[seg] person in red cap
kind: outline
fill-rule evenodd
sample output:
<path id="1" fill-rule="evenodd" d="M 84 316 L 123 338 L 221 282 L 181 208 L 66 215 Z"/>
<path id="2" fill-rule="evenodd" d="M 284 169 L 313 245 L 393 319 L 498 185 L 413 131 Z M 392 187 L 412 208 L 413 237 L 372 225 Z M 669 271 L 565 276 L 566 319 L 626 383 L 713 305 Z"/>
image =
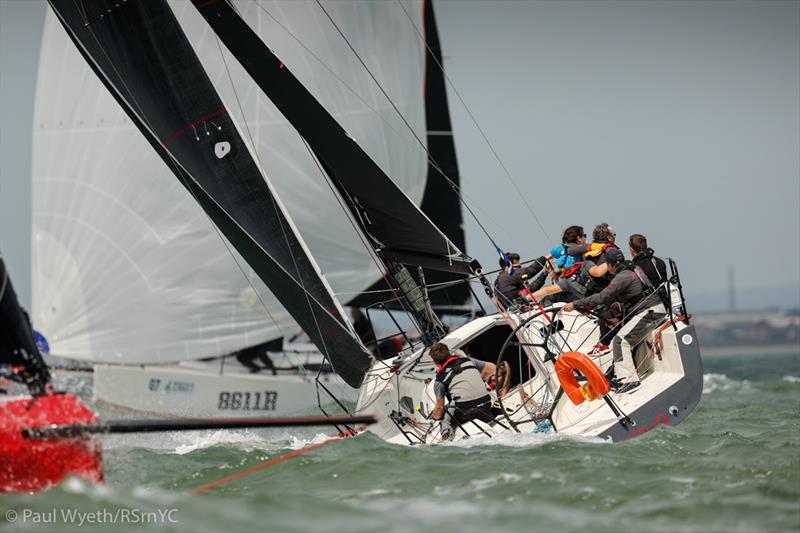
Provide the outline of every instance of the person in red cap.
<path id="1" fill-rule="evenodd" d="M 640 386 L 640 380 L 633 361 L 633 347 L 640 343 L 666 315 L 666 310 L 658 294 L 653 291 L 652 285 L 642 270 L 629 261 L 625 261 L 622 252 L 616 248 L 608 248 L 605 252 L 608 271 L 614 276 L 608 286 L 600 292 L 565 305 L 562 309 L 566 311 L 584 308 L 595 308 L 603 304 L 607 310 L 615 308 L 621 310 L 622 323 L 612 341 L 612 349 L 614 362 L 612 384 L 618 393 L 632 392 Z"/>

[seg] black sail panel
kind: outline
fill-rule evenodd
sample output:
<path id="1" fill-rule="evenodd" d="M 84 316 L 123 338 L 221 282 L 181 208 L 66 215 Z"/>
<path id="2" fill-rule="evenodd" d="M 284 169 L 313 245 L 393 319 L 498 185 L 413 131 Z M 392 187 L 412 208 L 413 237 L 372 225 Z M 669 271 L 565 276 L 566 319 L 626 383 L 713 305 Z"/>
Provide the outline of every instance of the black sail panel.
<path id="1" fill-rule="evenodd" d="M 463 212 L 460 195 L 441 174 L 445 176 L 456 186 L 461 186 L 448 104 L 440 43 L 434 13 L 432 0 L 424 0 L 424 33 L 426 41 L 425 106 L 429 160 L 427 179 L 421 208 L 458 248 L 466 251 L 465 235 L 463 223 Z M 442 309 L 464 307 L 472 297 L 467 283 L 459 283 L 442 290 L 429 292 L 433 308 Z M 429 270 L 426 274 L 427 283 L 433 285 L 459 279 L 455 274 Z"/>
<path id="2" fill-rule="evenodd" d="M 473 260 L 462 253 L 458 247 L 440 231 L 370 158 L 273 53 L 239 15 L 228 0 L 192 0 L 195 6 L 229 50 L 285 117 L 307 142 L 325 169 L 331 181 L 345 200 L 361 226 L 383 254 L 392 254 L 401 262 L 454 272 L 470 272 L 477 267 Z"/>
<path id="3" fill-rule="evenodd" d="M 426 43 L 426 59 L 424 92 L 427 133 L 427 142 L 429 157 L 426 184 L 420 208 L 441 231 L 461 250 L 466 251 L 463 213 L 459 193 L 448 183 L 443 174 L 456 186 L 460 186 L 459 174 L 447 98 L 440 43 L 434 13 L 432 0 L 424 0 L 424 35 Z M 471 292 L 467 283 L 458 283 L 442 289 L 429 291 L 430 303 L 436 311 L 443 314 L 462 314 L 471 298 Z M 365 307 L 387 298 L 386 294 L 378 291 L 386 291 L 390 288 L 385 279 L 380 279 L 348 304 L 353 306 Z M 426 284 L 435 285 L 463 279 L 464 275 L 438 270 L 425 270 Z"/>
<path id="4" fill-rule="evenodd" d="M 327 355 L 335 371 L 351 386 L 359 386 L 370 363 L 369 353 L 355 336 L 332 295 L 250 154 L 232 119 L 209 79 L 168 5 L 162 0 L 96 0 L 88 3 L 71 0 L 50 0 L 51 5 L 70 36 L 95 72 L 181 182 L 322 352 Z"/>

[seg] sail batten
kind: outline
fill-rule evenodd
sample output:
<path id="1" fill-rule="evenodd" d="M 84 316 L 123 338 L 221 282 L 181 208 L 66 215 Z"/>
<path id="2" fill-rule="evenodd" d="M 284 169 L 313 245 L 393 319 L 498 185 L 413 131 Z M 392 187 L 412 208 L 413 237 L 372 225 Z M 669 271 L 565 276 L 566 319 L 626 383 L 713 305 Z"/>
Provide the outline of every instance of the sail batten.
<path id="1" fill-rule="evenodd" d="M 265 44 L 240 16 L 232 4 L 226 0 L 210 3 L 203 0 L 192 0 L 195 6 L 223 43 L 280 111 L 306 141 L 322 164 L 329 178 L 346 202 L 364 232 L 382 255 L 394 255 L 397 261 L 453 272 L 471 272 L 475 267 L 473 260 L 461 252 L 392 181 Z"/>
<path id="2" fill-rule="evenodd" d="M 368 352 L 354 334 L 339 305 L 310 256 L 305 245 L 253 159 L 249 149 L 165 1 L 128 2 L 98 1 L 79 7 L 71 0 L 51 0 L 50 4 L 71 37 L 93 69 L 153 147 L 212 220 L 329 360 L 337 373 L 352 386 L 359 386 L 370 360 Z"/>

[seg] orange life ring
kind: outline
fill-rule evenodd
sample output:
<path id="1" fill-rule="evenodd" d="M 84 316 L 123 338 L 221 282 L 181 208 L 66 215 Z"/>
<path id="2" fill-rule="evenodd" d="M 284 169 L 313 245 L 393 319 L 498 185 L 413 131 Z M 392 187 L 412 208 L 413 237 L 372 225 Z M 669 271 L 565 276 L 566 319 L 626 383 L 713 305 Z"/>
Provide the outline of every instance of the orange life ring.
<path id="1" fill-rule="evenodd" d="M 561 386 L 573 404 L 578 405 L 587 399 L 592 400 L 604 396 L 610 392 L 611 388 L 607 378 L 597 365 L 587 356 L 579 352 L 566 352 L 559 357 L 555 364 L 556 372 Z M 579 371 L 587 380 L 587 385 L 581 386 L 578 382 L 573 370 Z"/>

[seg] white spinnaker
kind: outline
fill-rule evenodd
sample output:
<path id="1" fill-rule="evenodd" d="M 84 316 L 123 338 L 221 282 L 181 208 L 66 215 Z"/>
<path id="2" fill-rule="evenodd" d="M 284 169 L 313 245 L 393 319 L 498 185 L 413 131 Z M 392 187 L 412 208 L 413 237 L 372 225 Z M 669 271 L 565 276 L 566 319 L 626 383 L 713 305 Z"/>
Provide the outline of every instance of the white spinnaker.
<path id="1" fill-rule="evenodd" d="M 33 152 L 33 321 L 58 355 L 101 362 L 138 363 L 170 362 L 219 355 L 297 331 L 298 327 L 238 255 L 232 254 L 203 212 L 151 148 L 79 54 L 54 16 L 48 11 L 43 39 L 36 99 Z M 380 276 L 299 138 L 225 50 L 234 85 L 226 75 L 215 37 L 188 3 L 176 2 L 171 4 L 233 116 L 244 126 L 233 86 L 236 90 L 248 125 L 239 129 L 251 132 L 261 163 L 335 290 L 344 296 L 364 289 Z M 262 3 L 369 104 L 356 97 L 264 13 L 255 2 L 236 4 L 246 18 L 362 146 L 417 203 L 422 199 L 426 169 L 425 155 L 411 135 L 315 2 Z M 424 48 L 399 6 L 393 3 L 332 2 L 324 4 L 420 136 L 424 140 Z M 407 9 L 421 20 L 421 5 L 415 1 Z M 385 45 L 372 42 L 382 35 L 390 37 Z M 368 108 L 380 109 L 383 119 Z"/>

